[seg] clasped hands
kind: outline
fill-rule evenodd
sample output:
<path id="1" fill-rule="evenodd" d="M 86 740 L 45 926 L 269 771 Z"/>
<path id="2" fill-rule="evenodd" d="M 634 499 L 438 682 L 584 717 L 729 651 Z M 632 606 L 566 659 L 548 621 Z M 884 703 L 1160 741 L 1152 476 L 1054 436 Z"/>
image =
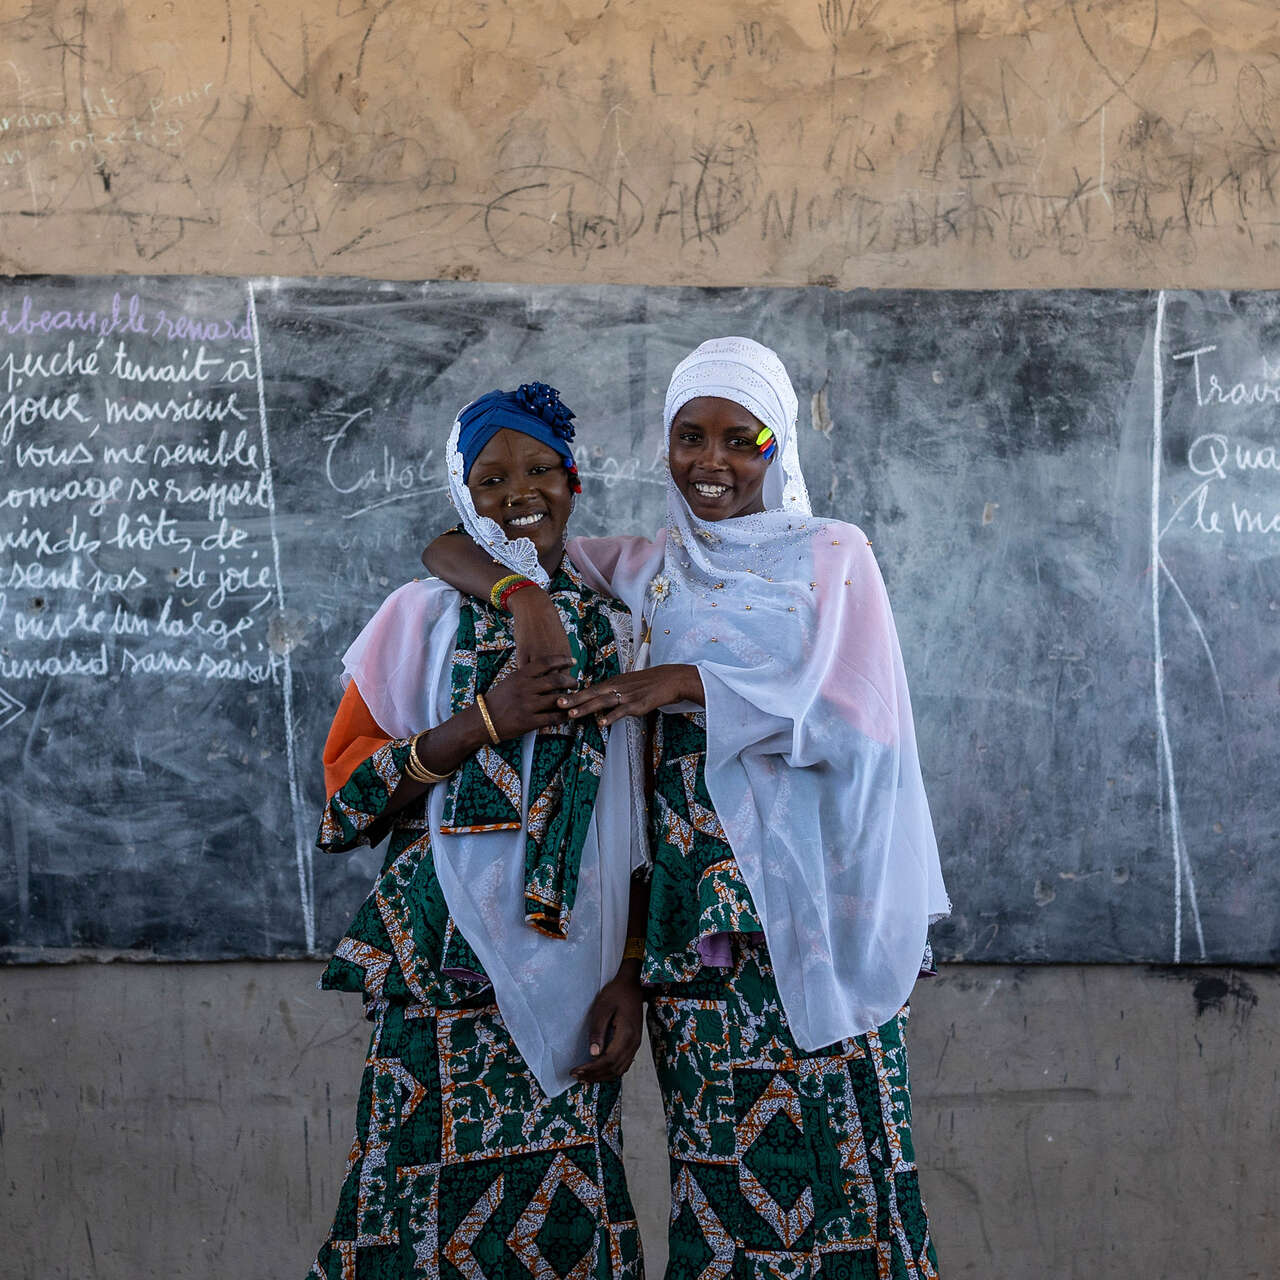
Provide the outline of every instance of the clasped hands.
<path id="1" fill-rule="evenodd" d="M 616 675 L 593 686 L 580 687 L 572 674 L 573 664 L 562 623 L 553 602 L 543 591 L 527 590 L 514 594 L 510 602 L 517 653 L 517 669 L 484 695 L 501 738 L 510 738 L 544 726 L 595 714 L 601 727 L 609 726 L 626 716 L 644 716 L 655 709 L 685 701 L 703 702 L 702 685 L 693 666 L 664 665 Z"/>

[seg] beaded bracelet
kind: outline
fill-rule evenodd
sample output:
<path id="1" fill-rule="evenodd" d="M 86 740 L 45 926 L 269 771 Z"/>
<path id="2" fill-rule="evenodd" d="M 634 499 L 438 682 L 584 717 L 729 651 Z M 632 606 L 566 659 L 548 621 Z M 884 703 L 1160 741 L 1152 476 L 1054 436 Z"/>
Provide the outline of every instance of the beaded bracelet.
<path id="1" fill-rule="evenodd" d="M 504 589 L 499 596 L 499 607 L 509 611 L 508 601 L 513 594 L 525 587 L 530 587 L 535 585 L 531 579 L 525 578 L 521 578 Z"/>
<path id="2" fill-rule="evenodd" d="M 517 573 L 512 573 L 502 577 L 496 581 L 490 591 L 489 600 L 494 609 L 502 609 L 505 596 L 518 584 L 530 582 L 525 576 Z"/>
<path id="3" fill-rule="evenodd" d="M 631 936 L 627 938 L 625 943 L 622 957 L 623 961 L 639 959 L 643 959 L 645 952 L 645 943 L 643 938 Z"/>

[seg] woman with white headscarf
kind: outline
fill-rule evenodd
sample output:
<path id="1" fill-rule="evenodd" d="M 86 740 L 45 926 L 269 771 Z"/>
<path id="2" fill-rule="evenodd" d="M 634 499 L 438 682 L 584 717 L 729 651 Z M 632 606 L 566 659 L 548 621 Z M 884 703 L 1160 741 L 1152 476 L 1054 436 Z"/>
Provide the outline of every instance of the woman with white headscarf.
<path id="1" fill-rule="evenodd" d="M 906 681 L 888 601 L 866 538 L 854 525 L 812 515 L 796 448 L 797 397 L 775 352 L 737 336 L 705 342 L 676 368 L 664 404 L 670 464 L 667 525 L 656 537 L 574 540 L 570 552 L 590 581 L 620 597 L 640 622 L 638 669 L 559 699 L 574 718 L 594 715 L 602 725 L 655 712 L 652 878 L 643 978 L 652 989 L 648 1024 L 666 1110 L 672 1173 L 669 1280 L 700 1274 L 710 1257 L 720 1274 L 831 1274 L 897 1278 L 936 1276 L 936 1262 L 914 1165 L 904 1039 L 907 999 L 926 952 L 928 923 L 949 910 L 919 766 Z M 442 538 L 429 551 L 428 565 L 458 580 L 485 582 L 482 557 Z M 548 613 L 531 590 L 517 603 L 516 636 L 547 636 Z"/>

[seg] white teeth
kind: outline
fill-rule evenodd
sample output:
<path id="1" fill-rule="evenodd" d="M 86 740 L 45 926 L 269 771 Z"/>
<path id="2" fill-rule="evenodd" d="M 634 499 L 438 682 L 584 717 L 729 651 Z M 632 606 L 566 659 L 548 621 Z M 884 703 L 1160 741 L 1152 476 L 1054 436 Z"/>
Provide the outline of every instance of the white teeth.
<path id="1" fill-rule="evenodd" d="M 712 498 L 721 496 L 728 491 L 728 486 L 696 483 L 692 486 L 701 496 Z"/>
<path id="2" fill-rule="evenodd" d="M 505 522 L 509 525 L 519 527 L 525 527 L 536 523 L 540 521 L 544 518 L 543 513 L 537 513 L 532 515 L 510 518 Z"/>

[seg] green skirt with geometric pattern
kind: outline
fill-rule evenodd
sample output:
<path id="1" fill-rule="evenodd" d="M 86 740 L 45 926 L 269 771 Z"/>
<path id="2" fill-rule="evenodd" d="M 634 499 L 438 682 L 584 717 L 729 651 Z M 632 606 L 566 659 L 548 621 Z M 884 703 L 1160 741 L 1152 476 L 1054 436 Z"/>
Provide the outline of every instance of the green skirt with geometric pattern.
<path id="1" fill-rule="evenodd" d="M 546 1098 L 508 1034 L 491 993 L 457 1009 L 379 1001 L 371 1005 L 374 1028 L 359 1095 L 355 1137 L 333 1227 L 309 1275 L 309 1280 L 480 1280 L 630 1280 L 643 1274 L 638 1230 L 621 1163 L 620 1083 L 577 1084 L 554 1099 Z"/>
<path id="2" fill-rule="evenodd" d="M 933 1280 L 937 1265 L 914 1163 L 904 1030 L 909 1010 L 873 1032 L 814 1051 L 801 1050 L 791 1039 L 766 948 L 737 936 L 734 968 L 703 968 L 695 980 L 652 990 L 647 1024 L 667 1119 L 672 1187 L 667 1280 L 819 1276 L 824 1280 Z"/>

